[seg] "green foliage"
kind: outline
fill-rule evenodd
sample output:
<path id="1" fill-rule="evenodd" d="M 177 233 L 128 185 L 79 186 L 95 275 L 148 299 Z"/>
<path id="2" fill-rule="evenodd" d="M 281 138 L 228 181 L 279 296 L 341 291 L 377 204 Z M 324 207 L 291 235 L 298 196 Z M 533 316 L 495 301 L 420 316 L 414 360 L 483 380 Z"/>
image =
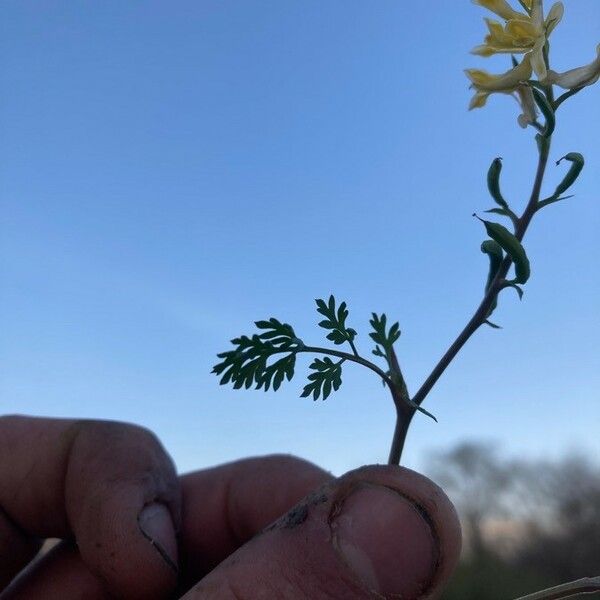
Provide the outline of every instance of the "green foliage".
<path id="1" fill-rule="evenodd" d="M 516 226 L 518 222 L 518 218 L 516 214 L 509 208 L 494 208 L 483 211 L 489 213 L 495 214 L 508 217 L 510 219 L 514 226 Z"/>
<path id="2" fill-rule="evenodd" d="M 222 361 L 213 367 L 213 373 L 221 376 L 220 384 L 232 383 L 235 390 L 243 387 L 247 389 L 256 383 L 256 389 L 262 388 L 266 391 L 272 386 L 275 391 L 280 387 L 285 378 L 291 380 L 294 374 L 296 355 L 297 350 L 302 346 L 302 342 L 297 338 L 293 328 L 289 325 L 272 318 L 267 321 L 259 321 L 255 323 L 259 330 L 263 330 L 262 334 L 255 334 L 250 337 L 244 335 L 230 341 L 235 348 L 217 355 Z M 280 353 L 288 354 L 272 363 L 268 362 L 271 357 Z"/>
<path id="3" fill-rule="evenodd" d="M 332 390 L 337 391 L 341 385 L 341 376 L 343 359 L 335 363 L 327 356 L 322 359 L 317 358 L 311 363 L 310 368 L 313 372 L 308 376 L 309 382 L 304 388 L 301 397 L 307 397 L 312 394 L 313 400 L 317 400 L 321 394 L 323 401 L 331 394 Z"/>
<path id="4" fill-rule="evenodd" d="M 351 344 L 358 333 L 353 329 L 346 327 L 346 320 L 349 314 L 346 303 L 342 302 L 336 310 L 336 300 L 332 294 L 327 303 L 321 299 L 316 299 L 317 311 L 326 318 L 319 322 L 319 326 L 332 331 L 326 337 L 337 345 L 347 342 Z"/>
<path id="5" fill-rule="evenodd" d="M 507 282 L 505 286 L 505 287 L 515 289 L 518 295 L 520 301 L 521 300 L 522 300 L 524 294 L 523 290 L 520 286 L 515 283 L 509 282 Z"/>
<path id="6" fill-rule="evenodd" d="M 375 313 L 372 313 L 372 318 L 369 322 L 374 330 L 369 335 L 376 344 L 373 354 L 377 356 L 385 357 L 389 361 L 393 345 L 399 338 L 401 334 L 398 322 L 394 323 L 387 332 L 387 318 L 385 314 L 379 316 Z"/>
<path id="7" fill-rule="evenodd" d="M 555 197 L 550 197 L 540 201 L 537 205 L 536 210 L 538 210 L 550 204 L 551 204 L 567 199 L 574 197 L 574 195 L 569 195 L 565 196 Z"/>
<path id="8" fill-rule="evenodd" d="M 222 360 L 213 367 L 213 372 L 221 377 L 220 384 L 232 384 L 235 389 L 255 387 L 254 389 L 277 390 L 285 380 L 291 380 L 294 374 L 297 354 L 301 352 L 318 352 L 339 358 L 336 363 L 328 356 L 313 359 L 309 367 L 308 383 L 304 386 L 301 396 L 326 399 L 341 386 L 342 365 L 347 359 L 369 367 L 380 374 L 384 381 L 407 391 L 393 352 L 393 345 L 400 337 L 399 323 L 394 323 L 388 328 L 386 315 L 373 313 L 370 322 L 373 329 L 370 336 L 376 344 L 374 354 L 386 358 L 390 370 L 384 371 L 360 357 L 353 343 L 357 331 L 346 326 L 346 321 L 349 313 L 345 301 L 338 305 L 333 295 L 327 301 L 316 299 L 317 311 L 326 318 L 318 324 L 329 331 L 327 338 L 337 345 L 347 342 L 351 345 L 353 354 L 307 346 L 296 334 L 291 325 L 273 318 L 254 322 L 259 332 L 249 336 L 243 335 L 230 341 L 235 348 L 217 355 Z M 402 399 L 415 409 L 435 419 L 433 415 L 411 401 L 406 392 Z M 279 353 L 284 356 L 275 358 Z"/>

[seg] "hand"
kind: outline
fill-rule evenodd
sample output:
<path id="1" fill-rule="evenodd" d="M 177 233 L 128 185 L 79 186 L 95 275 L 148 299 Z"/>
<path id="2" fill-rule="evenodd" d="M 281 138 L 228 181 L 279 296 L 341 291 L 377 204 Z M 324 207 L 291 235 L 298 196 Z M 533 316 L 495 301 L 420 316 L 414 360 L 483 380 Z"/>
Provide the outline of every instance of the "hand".
<path id="1" fill-rule="evenodd" d="M 307 462 L 285 456 L 249 459 L 186 475 L 177 481 L 171 461 L 155 437 L 145 429 L 118 423 L 4 417 L 0 421 L 0 591 L 32 558 L 39 548 L 35 538 L 58 537 L 65 539 L 42 559 L 35 561 L 0 594 L 1 600 L 106 599 L 115 596 L 130 599 L 172 598 L 226 600 L 288 599 L 292 600 L 398 598 L 438 598 L 455 565 L 460 551 L 460 529 L 454 508 L 441 490 L 426 478 L 407 469 L 383 466 L 364 467 L 337 479 Z"/>

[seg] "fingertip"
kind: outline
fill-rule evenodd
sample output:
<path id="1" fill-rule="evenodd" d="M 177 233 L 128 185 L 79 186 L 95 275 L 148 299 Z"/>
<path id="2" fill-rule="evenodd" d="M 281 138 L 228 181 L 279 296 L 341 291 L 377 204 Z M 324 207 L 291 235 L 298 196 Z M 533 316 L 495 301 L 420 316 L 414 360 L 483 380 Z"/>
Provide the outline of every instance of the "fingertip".
<path id="1" fill-rule="evenodd" d="M 324 597 L 364 600 L 375 598 L 402 598 L 423 600 L 438 597 L 457 563 L 461 542 L 459 522 L 453 506 L 440 488 L 425 477 L 407 469 L 385 466 L 369 466 L 356 470 L 321 486 L 223 562 L 197 585 L 185 598 L 228 599 L 234 597 L 254 597 L 268 586 L 272 597 L 292 597 L 301 600 Z"/>
<path id="2" fill-rule="evenodd" d="M 172 517 L 168 509 L 165 505 L 156 502 L 146 506 L 138 516 L 138 522 L 140 530 L 144 536 L 156 550 L 174 572 L 178 573 L 178 557 L 177 542 L 175 534 L 175 530 Z"/>
<path id="3" fill-rule="evenodd" d="M 407 468 L 389 465 L 374 465 L 359 468 L 340 477 L 332 505 L 332 514 L 348 509 L 355 515 L 352 535 L 357 536 L 373 554 L 372 564 L 378 565 L 378 580 L 388 594 L 411 593 L 405 590 L 411 587 L 419 588 L 424 597 L 434 597 L 450 578 L 459 560 L 462 542 L 460 523 L 455 507 L 441 488 L 428 478 Z M 395 585 L 407 585 L 404 592 L 392 591 Z M 402 581 L 406 572 L 412 574 L 406 584 Z M 390 563 L 385 556 L 394 558 Z"/>

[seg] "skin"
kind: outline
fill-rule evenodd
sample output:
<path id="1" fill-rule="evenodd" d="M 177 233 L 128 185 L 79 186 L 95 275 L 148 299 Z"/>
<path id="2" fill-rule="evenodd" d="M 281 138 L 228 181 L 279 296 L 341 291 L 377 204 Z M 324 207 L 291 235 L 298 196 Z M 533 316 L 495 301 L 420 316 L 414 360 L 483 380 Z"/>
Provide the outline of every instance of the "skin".
<path id="1" fill-rule="evenodd" d="M 457 514 L 443 491 L 427 478 L 405 468 L 370 465 L 336 478 L 306 461 L 283 455 L 247 459 L 177 477 L 172 461 L 152 432 L 132 425 L 101 421 L 81 421 L 10 416 L 0 418 L 0 600 L 144 598 L 153 599 L 169 598 L 230 600 L 343 598 L 349 600 L 384 598 L 422 599 L 439 597 L 459 558 L 461 538 Z M 63 540 L 41 558 L 35 558 L 41 540 L 52 536 Z"/>

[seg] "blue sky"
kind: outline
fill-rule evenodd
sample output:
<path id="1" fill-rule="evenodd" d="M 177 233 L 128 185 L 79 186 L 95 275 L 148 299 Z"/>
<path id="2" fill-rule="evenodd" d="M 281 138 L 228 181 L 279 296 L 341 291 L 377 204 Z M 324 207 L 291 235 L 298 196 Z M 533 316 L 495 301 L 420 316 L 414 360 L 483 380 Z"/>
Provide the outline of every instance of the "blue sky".
<path id="1" fill-rule="evenodd" d="M 324 403 L 299 398 L 309 357 L 300 365 L 295 380 L 276 393 L 244 392 L 219 386 L 210 369 L 230 338 L 251 330 L 252 320 L 274 316 L 291 323 L 306 341 L 322 343 L 324 332 L 316 327 L 315 298 L 333 294 L 347 301 L 361 352 L 369 354 L 368 319 L 371 311 L 384 311 L 402 326 L 398 350 L 410 390 L 415 391 L 475 308 L 481 296 L 487 265 L 479 250 L 484 230 L 470 215 L 492 206 L 485 187 L 485 171 L 494 156 L 504 156 L 504 190 L 519 211 L 528 195 L 536 162 L 531 132 L 516 127 L 517 104 L 508 97 L 493 97 L 485 110 L 468 113 L 469 90 L 462 69 L 470 65 L 505 71 L 507 59 L 483 59 L 467 54 L 482 39 L 484 10 L 464 1 L 413 4 L 408 2 L 208 0 L 104 2 L 7 0 L 1 4 L 0 191 L 0 412 L 133 420 L 157 431 L 182 471 L 256 453 L 294 452 L 337 472 L 386 459 L 395 417 L 390 400 L 374 375 L 360 368 L 346 368 L 343 388 Z M 508 453 L 550 457 L 573 447 L 600 454 L 600 318 L 600 273 L 597 242 L 600 223 L 600 123 L 598 119 L 599 85 L 570 100 L 560 111 L 552 158 L 579 150 L 588 163 L 571 200 L 546 209 L 535 220 L 525 240 L 533 271 L 522 303 L 506 292 L 495 316 L 503 330 L 479 330 L 425 403 L 440 423 L 417 417 L 408 439 L 404 464 L 419 468 L 428 452 L 467 438 L 496 439 Z M 566 18 L 553 35 L 553 66 L 559 71 L 591 61 L 600 38 L 600 4 L 595 0 L 565 0 Z M 551 192 L 566 167 L 550 166 L 546 189 Z"/>

